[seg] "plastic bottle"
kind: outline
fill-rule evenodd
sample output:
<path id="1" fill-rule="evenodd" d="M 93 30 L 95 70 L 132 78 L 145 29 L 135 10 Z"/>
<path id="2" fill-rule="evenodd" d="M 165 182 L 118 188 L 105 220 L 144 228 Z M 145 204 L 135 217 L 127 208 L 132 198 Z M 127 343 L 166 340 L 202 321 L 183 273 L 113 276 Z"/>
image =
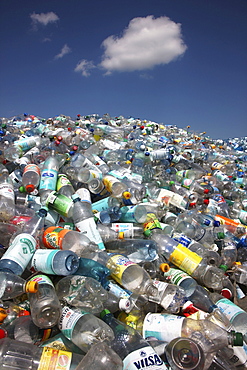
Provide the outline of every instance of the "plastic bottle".
<path id="1" fill-rule="evenodd" d="M 10 220 L 10 219 L 14 217 L 15 213 L 15 200 L 13 183 L 9 177 L 9 174 L 7 169 L 3 169 L 2 171 L 2 175 L 0 181 L 0 220 L 5 222 Z"/>
<path id="2" fill-rule="evenodd" d="M 98 246 L 90 241 L 88 237 L 82 233 L 74 230 L 72 230 L 58 226 L 51 226 L 46 228 L 43 234 L 43 243 L 46 248 L 50 249 L 54 249 L 69 250 L 75 252 L 79 256 L 83 255 L 84 252 L 93 252 L 98 250 Z"/>
<path id="3" fill-rule="evenodd" d="M 39 271 L 45 274 L 66 276 L 67 275 L 75 274 L 79 267 L 79 257 L 73 251 L 69 250 L 50 250 L 40 249 L 36 250 L 31 260 L 30 267 L 29 266 L 30 271 L 35 272 Z"/>
<path id="4" fill-rule="evenodd" d="M 108 192 L 109 191 L 113 196 L 117 197 L 121 197 L 122 193 L 127 189 L 127 185 L 122 182 L 113 176 L 109 175 L 105 175 L 102 180 Z"/>
<path id="5" fill-rule="evenodd" d="M 115 335 L 114 340 L 110 343 L 110 347 L 118 354 L 123 361 L 124 366 L 123 369 L 128 370 L 139 369 L 166 370 L 167 368 L 159 356 L 155 351 L 143 337 L 137 331 L 125 324 L 116 319 L 110 312 L 109 310 L 104 310 L 101 314 L 101 318 L 111 327 Z"/>
<path id="6" fill-rule="evenodd" d="M 92 314 L 87 312 L 79 313 L 71 309 L 67 306 L 63 306 L 62 313 L 59 322 L 59 328 L 65 336 L 85 352 L 89 350 L 92 345 L 98 342 L 113 340 L 114 338 L 114 334 L 111 328 L 105 323 L 97 317 Z"/>
<path id="7" fill-rule="evenodd" d="M 66 351 L 47 347 L 41 348 L 33 344 L 23 342 L 7 338 L 2 338 L 4 339 L 0 339 L 0 368 L 8 370 L 25 370 L 29 369 L 33 370 L 37 370 L 41 368 L 44 370 L 49 370 L 53 367 L 57 367 L 63 365 L 63 368 L 67 370 L 75 370 L 76 366 L 83 360 L 83 356 L 81 355 Z"/>
<path id="8" fill-rule="evenodd" d="M 27 293 L 30 292 L 37 292 L 38 288 L 37 282 L 33 282 L 27 281 L 23 279 L 17 275 L 10 273 L 1 271 L 0 274 L 1 287 L 0 288 L 0 298 L 1 300 L 5 300 L 12 299 L 21 295 L 25 292 Z"/>
<path id="9" fill-rule="evenodd" d="M 136 204 L 138 205 L 129 206 L 125 206 L 121 207 L 122 214 L 121 214 L 120 218 L 120 222 L 125 222 L 142 223 L 146 221 L 147 211 L 147 210 L 144 205 Z"/>
<path id="10" fill-rule="evenodd" d="M 29 293 L 28 297 L 30 304 L 31 315 L 34 323 L 40 328 L 50 328 L 55 326 L 58 322 L 60 318 L 61 314 L 61 306 L 56 294 L 54 286 L 51 280 L 45 275 L 40 274 L 30 278 L 30 281 L 37 282 L 38 284 L 38 293 Z"/>
<path id="11" fill-rule="evenodd" d="M 39 193 L 41 200 L 41 204 L 45 204 L 47 198 L 51 191 L 55 191 L 56 189 L 57 179 L 59 168 L 59 163 L 54 150 L 53 150 L 50 155 L 45 161 L 43 165 L 43 167 L 41 171 L 41 177 L 39 187 Z"/>
<path id="12" fill-rule="evenodd" d="M 75 275 L 73 276 L 68 276 L 61 279 L 55 286 L 56 292 L 58 297 L 60 301 L 66 302 L 66 304 L 71 306 L 76 307 L 90 313 L 95 314 L 99 314 L 103 310 L 105 302 L 108 300 L 108 294 L 107 292 L 98 281 L 90 277 Z"/>
<path id="13" fill-rule="evenodd" d="M 14 238 L 10 243 L 9 247 L 2 257 L 0 261 L 0 271 L 4 271 L 13 273 L 21 276 L 31 259 L 39 242 L 39 238 L 44 226 L 44 220 L 47 214 L 47 210 L 45 208 L 41 208 L 25 225 L 21 233 L 14 237 Z"/>
<path id="14" fill-rule="evenodd" d="M 41 175 L 40 168 L 35 164 L 30 164 L 26 165 L 23 171 L 22 180 L 22 184 L 25 188 L 26 192 L 30 193 L 34 191 L 34 190 L 38 188 L 40 181 L 40 173 Z"/>
<path id="15" fill-rule="evenodd" d="M 170 341 L 168 345 L 165 348 L 165 353 L 172 370 L 190 369 L 191 370 L 201 370 L 205 369 L 204 364 L 205 366 L 205 356 L 203 351 L 201 347 L 194 339 L 188 338 L 179 337 Z"/>
<path id="16" fill-rule="evenodd" d="M 242 309 L 237 305 L 235 304 L 230 300 L 215 292 L 214 293 L 210 293 L 210 297 L 212 300 L 218 307 L 226 316 L 229 320 L 233 326 L 235 330 L 236 330 L 243 334 L 243 337 L 246 344 L 247 344 L 247 312 Z"/>
<path id="17" fill-rule="evenodd" d="M 118 253 L 126 256 L 133 262 L 138 263 L 148 261 L 152 261 L 158 258 L 157 249 L 157 245 L 154 241 L 146 239 L 129 239 L 125 239 L 115 240 L 105 242 L 105 246 L 108 253 Z"/>
<path id="18" fill-rule="evenodd" d="M 73 220 L 76 227 L 93 242 L 97 244 L 99 248 L 103 250 L 105 249 L 104 244 L 101 237 L 99 232 L 97 229 L 92 210 L 92 206 L 90 200 L 90 195 L 89 191 L 85 188 L 84 194 L 84 198 L 82 199 L 76 194 L 72 196 L 74 204 L 73 211 Z"/>
<path id="19" fill-rule="evenodd" d="M 143 327 L 143 338 L 153 337 L 167 342 L 168 344 L 173 338 L 182 337 L 191 338 L 200 344 L 204 352 L 215 352 L 219 349 L 229 346 L 243 346 L 243 339 L 242 334 L 233 330 L 229 332 L 221 327 L 206 319 L 200 320 L 195 320 L 188 317 L 186 318 L 181 316 L 162 313 L 150 313 L 145 316 Z"/>
<path id="20" fill-rule="evenodd" d="M 65 174 L 61 173 L 57 175 L 59 176 L 58 177 L 56 187 L 56 191 L 60 194 L 65 196 L 69 198 L 75 193 L 73 186 L 68 178 Z"/>
<path id="21" fill-rule="evenodd" d="M 67 218 L 71 218 L 73 214 L 73 209 L 74 205 L 72 200 L 71 198 L 59 193 L 55 191 L 50 191 L 50 192 L 47 196 L 46 201 L 46 205 L 51 209 L 55 211 L 61 215 L 62 216 Z"/>
<path id="22" fill-rule="evenodd" d="M 151 235 L 151 239 L 156 241 L 158 245 L 158 253 L 162 254 L 169 261 L 182 270 L 186 272 L 194 278 L 201 284 L 209 288 L 215 289 L 219 290 L 223 288 L 224 272 L 218 268 L 214 266 L 209 266 L 206 261 L 196 253 L 189 250 L 184 246 L 174 240 L 168 236 L 154 230 Z"/>

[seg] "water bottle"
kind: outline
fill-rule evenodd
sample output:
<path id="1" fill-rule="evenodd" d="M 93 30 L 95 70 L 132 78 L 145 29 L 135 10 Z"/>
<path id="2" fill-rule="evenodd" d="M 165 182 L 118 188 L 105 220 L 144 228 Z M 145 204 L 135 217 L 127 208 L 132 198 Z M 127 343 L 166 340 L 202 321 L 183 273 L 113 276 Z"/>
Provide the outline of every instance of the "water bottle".
<path id="1" fill-rule="evenodd" d="M 136 204 L 138 205 L 129 206 L 125 206 L 121 207 L 122 214 L 121 214 L 120 218 L 120 222 L 124 222 L 143 223 L 146 221 L 147 211 L 146 207 L 144 205 Z"/>
<path id="2" fill-rule="evenodd" d="M 125 324 L 118 320 L 111 314 L 109 310 L 104 310 L 101 314 L 101 318 L 111 327 L 114 333 L 115 337 L 111 343 L 110 342 L 110 347 L 118 354 L 123 361 L 124 366 L 123 369 L 126 370 L 142 369 L 145 370 L 149 369 L 156 370 L 167 370 L 167 368 L 159 356 L 155 351 L 149 344 L 141 335 L 138 331 Z"/>
<path id="3" fill-rule="evenodd" d="M 31 259 L 39 242 L 40 235 L 43 231 L 44 224 L 44 220 L 47 214 L 47 210 L 45 208 L 41 208 L 25 225 L 21 233 L 14 237 L 14 238 L 10 243 L 9 247 L 0 260 L 0 271 L 10 272 L 17 275 L 22 275 L 27 266 Z"/>
<path id="4" fill-rule="evenodd" d="M 74 205 L 72 200 L 71 198 L 59 193 L 55 191 L 50 191 L 50 192 L 47 196 L 46 201 L 46 205 L 51 209 L 55 211 L 61 215 L 62 216 L 68 218 L 72 218 Z"/>
<path id="5" fill-rule="evenodd" d="M 99 281 L 104 288 L 108 286 L 109 283 L 108 278 L 110 274 L 110 270 L 105 266 L 98 262 L 89 258 L 80 257 L 79 262 L 79 267 L 77 271 L 76 270 L 76 275 L 86 276 L 87 277 L 91 277 L 96 280 Z M 98 253 L 94 253 L 94 255 L 97 254 Z"/>
<path id="6" fill-rule="evenodd" d="M 2 175 L 0 181 L 0 220 L 5 222 L 10 220 L 10 219 L 14 217 L 15 213 L 15 200 L 13 183 L 9 177 L 9 174 L 7 169 L 3 169 L 2 171 Z"/>
<path id="7" fill-rule="evenodd" d="M 51 328 L 58 324 L 61 314 L 61 306 L 59 301 L 53 284 L 51 280 L 45 275 L 40 274 L 32 277 L 29 281 L 38 282 L 38 292 L 34 293 L 29 293 L 28 297 L 30 304 L 31 315 L 34 323 L 40 328 Z"/>
<path id="8" fill-rule="evenodd" d="M 85 188 L 84 194 L 84 198 L 82 199 L 76 194 L 72 196 L 74 204 L 73 211 L 73 220 L 76 227 L 93 242 L 97 244 L 100 249 L 104 250 L 105 248 L 102 239 L 95 223 L 90 199 L 90 195 L 89 191 Z"/>
<path id="9" fill-rule="evenodd" d="M 56 159 L 55 151 L 53 150 L 50 155 L 45 161 L 43 165 L 43 167 L 41 171 L 41 177 L 39 187 L 39 192 L 41 199 L 41 204 L 45 204 L 47 198 L 51 191 L 55 191 L 56 189 L 57 179 L 59 168 L 59 163 L 57 157 Z"/>
<path id="10" fill-rule="evenodd" d="M 65 174 L 61 173 L 57 175 L 59 176 L 58 177 L 56 187 L 56 191 L 60 194 L 65 196 L 69 198 L 75 193 L 75 191 L 69 179 Z"/>
<path id="11" fill-rule="evenodd" d="M 5 300 L 12 299 L 21 295 L 25 292 L 27 293 L 29 292 L 33 292 L 33 293 L 37 292 L 38 288 L 38 286 L 36 282 L 27 281 L 20 277 L 20 276 L 7 272 L 0 271 L 1 290 L 0 291 L 0 299 Z"/>
<path id="12" fill-rule="evenodd" d="M 65 336 L 85 352 L 89 350 L 92 345 L 98 342 L 109 341 L 114 339 L 114 334 L 111 328 L 103 321 L 97 317 L 90 313 L 81 311 L 80 309 L 80 313 L 72 309 L 67 306 L 63 306 L 62 313 L 59 322 L 59 328 Z"/>
<path id="13" fill-rule="evenodd" d="M 30 193 L 34 191 L 34 190 L 38 188 L 40 181 L 40 173 L 41 175 L 40 168 L 35 164 L 29 164 L 25 166 L 22 177 L 22 183 L 25 188 L 26 192 Z"/>
<path id="14" fill-rule="evenodd" d="M 53 250 L 39 249 L 35 251 L 35 252 L 31 260 L 30 266 L 29 268 L 31 272 L 37 272 L 39 271 L 45 274 L 66 276 L 67 275 L 75 274 L 79 267 L 79 257 L 73 251 L 69 250 Z"/>

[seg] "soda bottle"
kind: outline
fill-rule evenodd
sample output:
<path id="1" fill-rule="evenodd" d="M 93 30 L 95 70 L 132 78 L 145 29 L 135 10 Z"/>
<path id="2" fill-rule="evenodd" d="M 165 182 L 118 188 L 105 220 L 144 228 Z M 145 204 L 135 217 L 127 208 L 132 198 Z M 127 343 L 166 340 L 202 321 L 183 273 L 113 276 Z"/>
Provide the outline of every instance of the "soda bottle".
<path id="1" fill-rule="evenodd" d="M 29 281 L 38 283 L 38 291 L 35 293 L 28 293 L 28 297 L 30 304 L 31 315 L 34 323 L 40 328 L 50 328 L 55 326 L 58 322 L 60 318 L 61 314 L 61 306 L 59 301 L 53 284 L 51 280 L 45 275 L 40 274 L 33 276 Z"/>

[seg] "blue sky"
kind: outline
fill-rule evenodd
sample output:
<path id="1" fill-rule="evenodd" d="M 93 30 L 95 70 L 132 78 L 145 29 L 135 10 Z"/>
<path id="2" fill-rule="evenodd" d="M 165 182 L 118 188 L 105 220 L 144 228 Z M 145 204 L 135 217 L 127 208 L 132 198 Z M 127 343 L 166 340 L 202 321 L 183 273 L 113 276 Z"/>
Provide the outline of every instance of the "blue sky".
<path id="1" fill-rule="evenodd" d="M 0 117 L 8 117 L 25 112 L 47 118 L 62 114 L 74 117 L 78 114 L 83 115 L 97 113 L 101 115 L 108 113 L 112 116 L 134 117 L 177 126 L 183 128 L 190 125 L 191 129 L 199 133 L 205 131 L 213 138 L 222 138 L 247 136 L 247 0 L 241 0 L 65 0 L 0 0 L 0 31 L 1 49 Z"/>

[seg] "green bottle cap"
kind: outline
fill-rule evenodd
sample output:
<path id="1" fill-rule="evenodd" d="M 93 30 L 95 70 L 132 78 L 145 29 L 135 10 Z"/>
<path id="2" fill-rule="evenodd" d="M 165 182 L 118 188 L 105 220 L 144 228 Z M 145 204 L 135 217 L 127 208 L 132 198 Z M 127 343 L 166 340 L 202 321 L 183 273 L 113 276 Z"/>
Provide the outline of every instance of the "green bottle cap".
<path id="1" fill-rule="evenodd" d="M 243 337 L 242 333 L 238 332 L 235 332 L 233 329 L 230 333 L 232 334 L 233 342 L 233 346 L 243 346 Z"/>
<path id="2" fill-rule="evenodd" d="M 104 309 L 100 314 L 100 318 L 102 319 L 104 317 L 108 314 L 112 314 L 111 313 L 108 309 Z"/>
<path id="3" fill-rule="evenodd" d="M 24 186 L 20 186 L 19 189 L 19 190 L 21 193 L 25 193 L 26 191 L 25 187 Z"/>
<path id="4" fill-rule="evenodd" d="M 228 266 L 226 265 L 220 265 L 219 268 L 225 272 L 228 270 Z"/>
<path id="5" fill-rule="evenodd" d="M 151 235 L 152 231 L 151 229 L 147 229 L 149 230 L 146 230 L 142 233 L 147 237 L 149 237 Z"/>
<path id="6" fill-rule="evenodd" d="M 225 236 L 224 232 L 221 232 L 217 233 L 217 238 L 220 239 L 224 239 L 225 237 Z"/>

